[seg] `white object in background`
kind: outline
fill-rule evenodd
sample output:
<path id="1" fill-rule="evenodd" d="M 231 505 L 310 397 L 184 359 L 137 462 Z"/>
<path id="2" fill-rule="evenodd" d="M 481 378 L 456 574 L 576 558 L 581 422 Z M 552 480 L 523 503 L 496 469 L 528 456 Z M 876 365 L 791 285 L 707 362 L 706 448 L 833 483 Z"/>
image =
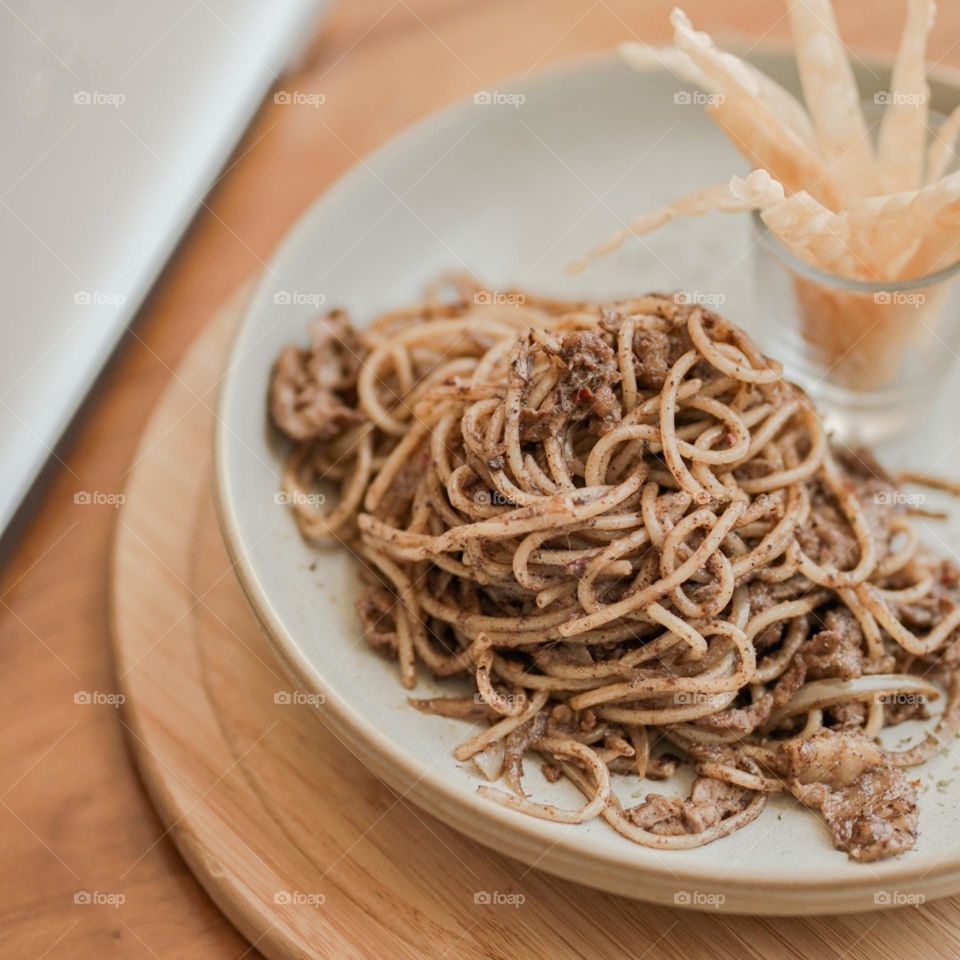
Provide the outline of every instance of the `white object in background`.
<path id="1" fill-rule="evenodd" d="M 0 6 L 0 128 L 4 129 L 0 166 L 0 271 L 3 295 L 3 346 L 0 352 L 0 533 L 8 522 L 203 199 L 277 74 L 307 36 L 322 0 L 147 0 L 136 3 L 90 0 L 81 4 L 50 0 L 5 0 Z"/>

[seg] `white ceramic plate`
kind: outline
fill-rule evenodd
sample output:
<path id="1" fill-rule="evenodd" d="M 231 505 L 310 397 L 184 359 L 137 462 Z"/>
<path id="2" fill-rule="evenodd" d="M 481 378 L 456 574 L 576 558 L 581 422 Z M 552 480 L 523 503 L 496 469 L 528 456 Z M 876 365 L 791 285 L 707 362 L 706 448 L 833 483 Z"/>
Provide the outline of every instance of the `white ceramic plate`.
<path id="1" fill-rule="evenodd" d="M 668 227 L 573 279 L 561 267 L 632 214 L 743 169 L 745 165 L 696 104 L 684 104 L 677 82 L 663 74 L 639 76 L 609 57 L 587 60 L 452 107 L 413 127 L 362 163 L 319 199 L 288 237 L 259 284 L 237 339 L 223 388 L 217 444 L 218 485 L 225 536 L 253 606 L 288 670 L 304 688 L 324 695 L 323 712 L 369 767 L 399 791 L 457 829 L 528 864 L 595 886 L 642 899 L 743 912 L 798 913 L 864 910 L 960 891 L 960 829 L 954 811 L 960 800 L 956 758 L 944 756 L 924 768 L 920 843 L 912 853 L 877 865 L 855 864 L 834 849 L 819 818 L 785 798 L 774 798 L 757 823 L 712 845 L 686 852 L 659 852 L 633 845 L 599 821 L 572 827 L 536 820 L 485 801 L 476 794 L 478 779 L 469 765 L 455 762 L 451 750 L 469 731 L 468 724 L 423 716 L 408 706 L 394 666 L 366 648 L 352 606 L 358 587 L 355 564 L 345 550 L 319 551 L 302 542 L 288 508 L 276 501 L 283 452 L 266 419 L 265 396 L 272 362 L 282 345 L 304 339 L 304 325 L 323 303 L 347 307 L 357 322 L 419 298 L 428 283 L 443 271 L 467 269 L 495 289 L 513 285 L 548 294 L 597 298 L 679 288 L 725 297 L 720 309 L 740 324 L 752 319 L 749 218 L 714 215 Z M 954 438 L 956 429 L 933 424 L 926 436 L 913 439 L 915 462 L 930 463 Z M 945 112 L 958 100 L 957 87 L 944 80 L 934 85 L 934 105 Z M 770 55 L 760 64 L 788 83 L 793 78 L 788 60 Z M 421 680 L 417 695 L 450 694 L 451 686 Z M 861 69 L 864 92 L 883 88 L 884 77 Z M 623 797 L 642 795 L 646 785 L 623 782 Z M 538 793 L 547 783 L 533 770 L 528 776 Z M 960 470 L 947 456 L 937 470 Z"/>

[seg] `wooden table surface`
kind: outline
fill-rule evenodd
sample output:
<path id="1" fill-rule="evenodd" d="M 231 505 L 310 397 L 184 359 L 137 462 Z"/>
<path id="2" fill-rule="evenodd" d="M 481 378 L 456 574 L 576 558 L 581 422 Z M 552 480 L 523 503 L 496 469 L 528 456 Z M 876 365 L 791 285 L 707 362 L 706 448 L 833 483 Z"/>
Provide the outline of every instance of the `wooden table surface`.
<path id="1" fill-rule="evenodd" d="M 115 689 L 108 644 L 107 593 L 114 509 L 106 504 L 76 504 L 76 492 L 121 493 L 144 419 L 190 341 L 237 286 L 264 266 L 279 239 L 317 192 L 384 140 L 428 111 L 503 79 L 588 50 L 602 49 L 628 37 L 665 41 L 671 0 L 343 0 L 332 12 L 294 69 L 276 82 L 279 89 L 324 94 L 323 108 L 266 103 L 48 469 L 25 512 L 0 544 L 0 723 L 6 731 L 0 750 L 0 955 L 11 960 L 122 958 L 231 958 L 258 956 L 215 909 L 165 837 L 125 748 L 122 712 L 103 700 Z M 740 43 L 784 41 L 788 35 L 784 0 L 738 0 L 736 5 L 694 0 L 684 5 L 697 25 Z M 847 41 L 863 50 L 892 51 L 898 39 L 903 0 L 837 0 L 838 16 Z M 960 3 L 941 4 L 931 59 L 960 66 Z M 123 897 L 123 905 L 75 903 L 81 890 Z"/>

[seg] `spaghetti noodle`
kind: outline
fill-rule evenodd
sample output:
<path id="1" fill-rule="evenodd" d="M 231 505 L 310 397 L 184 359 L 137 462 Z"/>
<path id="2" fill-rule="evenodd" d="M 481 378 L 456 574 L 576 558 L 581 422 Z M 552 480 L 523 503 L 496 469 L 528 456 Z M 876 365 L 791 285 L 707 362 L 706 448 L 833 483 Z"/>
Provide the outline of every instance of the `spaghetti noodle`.
<path id="1" fill-rule="evenodd" d="M 537 817 L 573 824 L 600 817 L 631 841 L 662 849 L 689 849 L 740 829 L 759 815 L 769 794 L 786 790 L 823 814 L 837 846 L 866 861 L 912 847 L 917 825 L 916 788 L 900 769 L 927 760 L 960 725 L 960 592 L 957 569 L 921 548 L 890 480 L 868 456 L 833 449 L 811 404 L 735 325 L 679 297 L 652 295 L 610 303 L 560 303 L 514 293 L 494 295 L 462 281 L 450 297 L 384 316 L 359 332 L 338 312 L 312 322 L 310 347 L 286 347 L 275 368 L 270 399 L 273 421 L 294 442 L 282 480 L 303 535 L 316 543 L 345 543 L 362 560 L 367 580 L 358 607 L 369 642 L 398 661 L 401 681 L 412 688 L 418 671 L 468 678 L 472 694 L 411 702 L 424 712 L 488 723 L 455 751 L 491 782 L 480 789 L 490 800 Z M 649 793 L 642 803 L 626 809 L 612 787 L 618 775 L 661 779 L 672 774 L 680 756 L 695 766 L 697 777 L 687 798 Z M 563 807 L 530 799 L 522 784 L 523 758 L 532 751 L 542 756 L 547 780 L 569 779 L 584 796 L 582 804 Z M 926 705 L 945 691 L 947 706 L 927 740 L 900 754 L 878 745 L 883 727 L 926 715 Z M 326 512 L 308 495 L 323 480 L 340 484 L 339 503 Z"/>

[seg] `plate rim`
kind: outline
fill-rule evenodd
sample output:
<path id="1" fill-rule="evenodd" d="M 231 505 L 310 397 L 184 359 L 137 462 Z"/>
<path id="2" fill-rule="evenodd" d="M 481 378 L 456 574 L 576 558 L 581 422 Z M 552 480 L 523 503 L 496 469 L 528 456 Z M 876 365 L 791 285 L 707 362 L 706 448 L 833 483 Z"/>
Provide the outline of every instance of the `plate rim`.
<path id="1" fill-rule="evenodd" d="M 219 524 L 233 569 L 264 636 L 289 677 L 303 688 L 323 696 L 323 713 L 341 734 L 350 734 L 362 762 L 392 788 L 456 830 L 500 852 L 551 873 L 635 899 L 675 905 L 674 895 L 682 884 L 695 884 L 698 891 L 732 892 L 747 902 L 719 908 L 721 912 L 791 915 L 860 912 L 897 906 L 870 901 L 869 896 L 891 882 L 915 884 L 914 891 L 931 899 L 960 892 L 960 848 L 953 861 L 944 859 L 931 866 L 896 859 L 865 865 L 863 880 L 834 877 L 828 864 L 783 886 L 781 877 L 753 870 L 745 876 L 724 875 L 719 881 L 712 866 L 672 861 L 672 852 L 641 848 L 656 856 L 649 863 L 629 862 L 636 845 L 623 838 L 622 855 L 599 852 L 569 837 L 547 838 L 541 833 L 546 822 L 463 792 L 446 777 L 404 752 L 393 752 L 378 744 L 378 729 L 362 714 L 353 709 L 319 673 L 289 634 L 248 558 L 227 466 L 231 398 L 239 387 L 235 356 L 257 317 L 262 314 L 276 274 L 280 276 L 323 217 L 324 209 L 362 181 L 366 166 L 380 167 L 421 139 L 453 123 L 474 103 L 467 95 L 437 109 L 394 134 L 351 166 L 316 195 L 287 230 L 260 272 L 231 341 L 216 406 L 212 488 Z M 507 92 L 549 86 L 583 71 L 609 69 L 621 63 L 615 51 L 603 50 L 567 58 L 524 76 L 498 81 L 498 89 Z M 935 63 L 929 70 L 929 79 L 953 90 L 960 103 L 960 69 Z M 792 55 L 789 44 L 767 43 L 750 49 L 751 58 L 762 61 L 782 60 Z M 858 54 L 858 60 L 882 73 L 890 73 L 891 58 L 872 53 Z"/>

